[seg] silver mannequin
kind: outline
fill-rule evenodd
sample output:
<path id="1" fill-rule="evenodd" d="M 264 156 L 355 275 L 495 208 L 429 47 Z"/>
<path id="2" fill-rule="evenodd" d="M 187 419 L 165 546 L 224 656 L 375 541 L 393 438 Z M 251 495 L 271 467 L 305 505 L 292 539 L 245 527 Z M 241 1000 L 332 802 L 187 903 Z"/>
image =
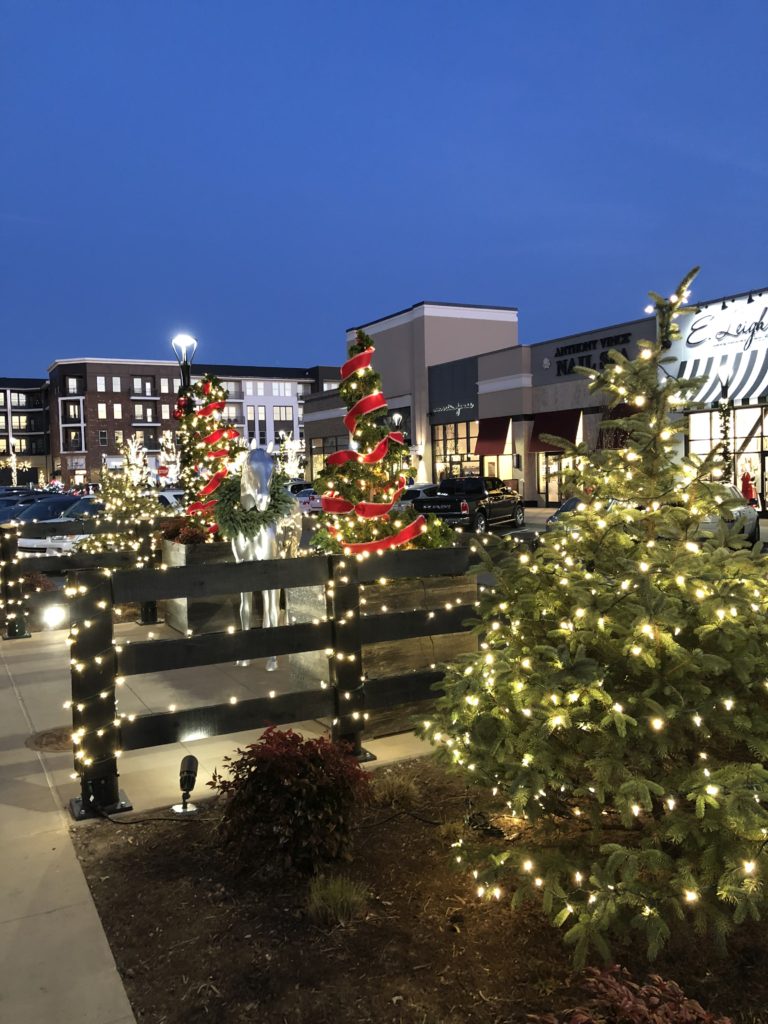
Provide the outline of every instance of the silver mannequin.
<path id="1" fill-rule="evenodd" d="M 251 538 L 240 534 L 231 540 L 233 553 L 236 561 L 270 560 L 285 557 L 297 557 L 302 529 L 302 518 L 298 503 L 294 500 L 294 510 L 273 525 L 264 527 Z M 265 511 L 269 507 L 270 495 L 270 484 L 274 467 L 273 458 L 264 449 L 254 448 L 249 453 L 242 467 L 241 484 L 241 505 L 247 510 Z M 279 625 L 279 589 L 262 591 L 263 607 L 263 628 L 273 627 Z M 252 592 L 241 592 L 240 609 L 241 629 L 246 630 L 252 627 Z M 275 671 L 278 666 L 277 657 L 269 657 L 265 666 L 267 671 Z M 248 661 L 240 661 L 239 665 L 247 665 Z"/>

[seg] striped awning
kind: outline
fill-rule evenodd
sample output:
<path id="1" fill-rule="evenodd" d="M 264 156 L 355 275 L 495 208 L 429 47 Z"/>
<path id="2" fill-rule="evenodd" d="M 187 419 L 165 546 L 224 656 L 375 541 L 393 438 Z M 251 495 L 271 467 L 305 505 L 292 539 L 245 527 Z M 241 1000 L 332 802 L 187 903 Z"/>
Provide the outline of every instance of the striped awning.
<path id="1" fill-rule="evenodd" d="M 679 363 L 678 379 L 689 380 L 699 377 L 706 377 L 706 382 L 690 400 L 697 402 L 712 403 L 724 396 L 719 374 L 728 381 L 727 396 L 729 402 L 747 404 L 757 401 L 768 394 L 768 350 L 753 350 L 723 354 L 714 354 L 701 358 L 695 358 Z"/>

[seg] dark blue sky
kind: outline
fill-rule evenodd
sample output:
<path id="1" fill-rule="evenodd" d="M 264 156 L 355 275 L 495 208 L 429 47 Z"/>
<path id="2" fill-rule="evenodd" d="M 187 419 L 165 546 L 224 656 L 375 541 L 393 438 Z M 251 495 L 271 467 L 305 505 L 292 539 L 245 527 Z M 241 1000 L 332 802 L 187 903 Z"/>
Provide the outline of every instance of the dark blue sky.
<path id="1" fill-rule="evenodd" d="M 42 374 L 54 357 L 169 357 L 168 338 L 181 328 L 197 335 L 203 361 L 305 364 L 343 360 L 344 329 L 426 299 L 519 306 L 522 341 L 535 341 L 642 315 L 648 288 L 669 289 L 694 262 L 704 267 L 694 294 L 702 298 L 768 285 L 768 130 L 768 3 L 624 0 L 462 2 L 290 0 L 3 0 L 0 9 L 0 374 Z"/>

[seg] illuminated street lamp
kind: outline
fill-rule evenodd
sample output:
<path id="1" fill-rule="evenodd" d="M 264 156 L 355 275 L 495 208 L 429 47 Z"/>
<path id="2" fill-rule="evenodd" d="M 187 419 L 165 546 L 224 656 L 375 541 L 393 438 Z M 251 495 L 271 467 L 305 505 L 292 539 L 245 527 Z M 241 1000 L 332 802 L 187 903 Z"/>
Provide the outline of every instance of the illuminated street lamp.
<path id="1" fill-rule="evenodd" d="M 183 390 L 191 388 L 191 366 L 198 343 L 195 338 L 187 334 L 178 334 L 172 340 L 171 345 L 179 363 L 181 374 L 181 389 Z"/>

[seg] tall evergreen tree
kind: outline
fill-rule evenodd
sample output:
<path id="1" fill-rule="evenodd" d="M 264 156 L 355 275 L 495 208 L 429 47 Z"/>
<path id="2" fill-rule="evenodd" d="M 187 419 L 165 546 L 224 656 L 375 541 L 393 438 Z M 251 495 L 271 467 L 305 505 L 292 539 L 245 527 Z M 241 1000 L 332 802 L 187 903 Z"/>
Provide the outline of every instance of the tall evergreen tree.
<path id="1" fill-rule="evenodd" d="M 96 518 L 112 527 L 108 532 L 89 535 L 78 543 L 78 549 L 87 552 L 98 552 L 104 550 L 138 550 L 146 533 L 144 525 L 158 517 L 159 509 L 154 489 L 150 483 L 146 450 L 136 438 L 130 438 L 119 450 L 124 462 L 119 468 L 111 470 L 104 465 L 101 476 L 99 499 L 105 506 Z"/>
<path id="2" fill-rule="evenodd" d="M 722 484 L 722 445 L 703 458 L 682 455 L 686 400 L 702 381 L 684 382 L 669 376 L 664 352 L 675 335 L 694 270 L 669 299 L 653 294 L 659 341 L 640 342 L 639 357 L 631 361 L 614 351 L 604 372 L 587 371 L 591 390 L 607 393 L 612 407 L 628 404 L 635 411 L 617 423 L 627 436 L 623 450 L 594 451 L 560 442 L 575 464 L 570 484 L 581 503 L 533 552 L 518 543 L 474 544 L 497 583 L 482 597 L 478 626 L 480 651 L 449 671 L 437 712 L 423 731 L 474 784 L 487 789 L 502 836 L 483 852 L 464 839 L 457 841 L 456 859 L 472 867 L 479 895 L 539 900 L 582 963 L 593 949 L 608 958 L 610 936 L 639 931 L 652 958 L 680 921 L 724 944 L 730 929 L 765 912 L 763 877 L 768 871 L 768 620 L 767 559 L 728 524 L 731 499 Z"/>

